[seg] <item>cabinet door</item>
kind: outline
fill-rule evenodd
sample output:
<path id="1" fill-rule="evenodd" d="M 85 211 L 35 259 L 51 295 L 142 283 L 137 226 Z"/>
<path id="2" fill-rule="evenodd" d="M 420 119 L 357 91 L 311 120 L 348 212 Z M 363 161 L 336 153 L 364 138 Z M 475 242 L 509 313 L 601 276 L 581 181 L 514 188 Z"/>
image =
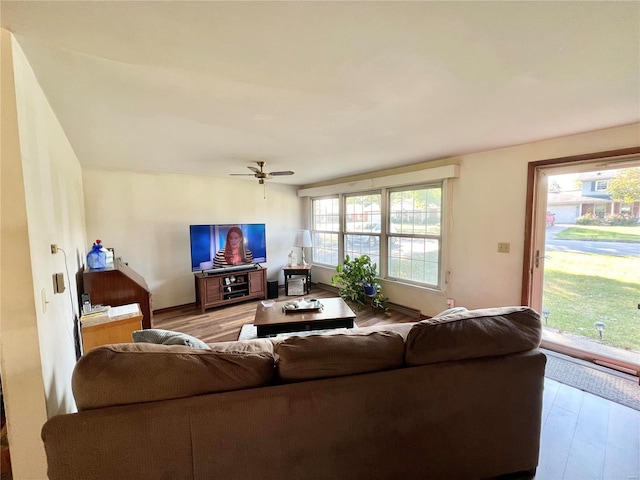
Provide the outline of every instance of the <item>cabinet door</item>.
<path id="1" fill-rule="evenodd" d="M 256 271 L 249 272 L 249 295 L 256 295 L 265 293 L 265 270 L 258 270 Z"/>
<path id="2" fill-rule="evenodd" d="M 205 284 L 204 293 L 204 304 L 207 305 L 218 302 L 222 300 L 222 277 L 209 277 L 204 280 Z"/>
<path id="3" fill-rule="evenodd" d="M 82 336 L 83 350 L 85 354 L 91 349 L 102 345 L 120 343 L 132 343 L 132 332 L 142 329 L 142 314 L 131 318 L 107 322 L 89 327 L 82 327 Z"/>

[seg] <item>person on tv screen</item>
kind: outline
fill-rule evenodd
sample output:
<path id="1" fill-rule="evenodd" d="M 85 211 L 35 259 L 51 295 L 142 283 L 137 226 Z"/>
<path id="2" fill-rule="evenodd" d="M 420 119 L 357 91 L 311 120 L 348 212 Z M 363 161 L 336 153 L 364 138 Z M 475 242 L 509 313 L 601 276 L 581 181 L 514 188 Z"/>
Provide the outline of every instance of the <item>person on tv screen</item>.
<path id="1" fill-rule="evenodd" d="M 253 255 L 251 251 L 245 247 L 244 236 L 241 229 L 238 227 L 231 227 L 228 231 L 224 248 L 218 251 L 214 259 L 214 268 L 221 268 L 227 266 L 231 266 L 243 264 L 253 264 Z"/>

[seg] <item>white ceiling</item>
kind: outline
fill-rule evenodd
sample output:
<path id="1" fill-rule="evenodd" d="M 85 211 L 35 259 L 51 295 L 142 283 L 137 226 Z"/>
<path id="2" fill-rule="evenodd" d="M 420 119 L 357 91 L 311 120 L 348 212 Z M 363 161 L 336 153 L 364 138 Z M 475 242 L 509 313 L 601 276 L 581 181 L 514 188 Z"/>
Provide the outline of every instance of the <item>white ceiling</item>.
<path id="1" fill-rule="evenodd" d="M 486 150 L 640 121 L 640 2 L 101 2 L 0 2 L 1 25 L 15 34 L 83 166 L 157 172 L 173 172 L 227 177 L 230 173 L 250 173 L 245 167 L 260 159 L 267 162 L 266 170 L 295 170 L 295 176 L 273 178 L 272 182 L 301 185 L 364 172 Z"/>

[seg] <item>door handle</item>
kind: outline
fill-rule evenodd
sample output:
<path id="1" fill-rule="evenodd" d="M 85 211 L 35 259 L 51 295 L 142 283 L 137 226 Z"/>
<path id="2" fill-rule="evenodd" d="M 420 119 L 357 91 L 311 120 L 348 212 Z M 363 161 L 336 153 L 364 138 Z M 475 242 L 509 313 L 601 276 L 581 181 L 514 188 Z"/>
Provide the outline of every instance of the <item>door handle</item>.
<path id="1" fill-rule="evenodd" d="M 550 259 L 551 257 L 547 255 L 540 255 L 540 250 L 536 250 L 535 261 L 535 267 L 538 268 L 539 268 L 540 262 L 540 258 Z"/>

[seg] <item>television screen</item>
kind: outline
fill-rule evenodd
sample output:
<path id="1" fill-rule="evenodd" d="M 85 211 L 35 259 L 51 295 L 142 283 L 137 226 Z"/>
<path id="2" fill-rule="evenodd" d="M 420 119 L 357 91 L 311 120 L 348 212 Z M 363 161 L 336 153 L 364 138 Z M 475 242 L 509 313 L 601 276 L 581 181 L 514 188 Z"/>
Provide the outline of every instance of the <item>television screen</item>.
<path id="1" fill-rule="evenodd" d="M 193 271 L 200 271 L 216 269 L 235 269 L 266 262 L 266 233 L 265 224 L 211 224 L 209 225 L 190 225 L 191 264 Z"/>

